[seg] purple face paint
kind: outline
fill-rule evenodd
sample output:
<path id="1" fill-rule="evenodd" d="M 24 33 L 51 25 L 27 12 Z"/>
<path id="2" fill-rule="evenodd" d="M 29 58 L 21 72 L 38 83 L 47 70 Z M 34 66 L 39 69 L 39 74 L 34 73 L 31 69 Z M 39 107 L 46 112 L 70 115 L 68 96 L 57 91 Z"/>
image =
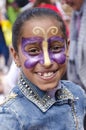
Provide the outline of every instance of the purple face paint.
<path id="1" fill-rule="evenodd" d="M 63 44 L 65 40 L 64 38 L 57 36 L 52 36 L 54 37 L 50 37 L 48 40 L 48 43 L 51 43 L 55 41 L 57 42 L 61 42 Z"/>
<path id="2" fill-rule="evenodd" d="M 29 38 L 22 38 L 22 47 L 24 47 L 24 48 L 21 49 L 23 49 L 26 47 L 25 46 L 29 44 L 40 43 L 43 41 L 43 38 L 39 37 L 33 37 Z"/>
<path id="3" fill-rule="evenodd" d="M 24 64 L 26 68 L 30 68 L 34 67 L 37 63 L 44 64 L 44 55 L 42 49 L 42 43 L 44 39 L 40 37 L 33 37 L 29 38 L 22 38 L 22 51 L 23 53 L 27 58 Z M 49 57 L 52 63 L 54 61 L 58 63 L 58 64 L 62 64 L 65 63 L 66 58 L 65 51 L 65 44 L 64 46 L 65 42 L 65 39 L 58 36 L 54 36 L 52 37 L 47 40 L 48 44 L 49 47 L 52 43 L 53 46 L 53 42 L 58 42 L 56 43 L 61 42 L 59 43 L 64 45 L 62 47 L 60 51 L 61 52 L 55 53 L 49 49 L 48 48 Z M 35 46 L 35 44 L 38 44 L 40 49 L 40 52 L 36 55 L 32 55 L 28 53 L 29 52 L 25 50 L 25 47 L 30 45 L 33 44 L 34 45 L 33 49 Z"/>
<path id="4" fill-rule="evenodd" d="M 43 47 L 41 47 L 43 39 L 44 38 L 38 37 L 32 37 L 30 38 L 22 38 L 22 50 L 23 54 L 27 57 L 27 59 L 24 64 L 26 68 L 29 68 L 34 67 L 39 61 L 42 65 L 43 63 L 43 53 L 41 53 L 38 55 L 29 55 L 29 54 L 26 50 L 25 52 L 25 47 L 28 45 L 34 44 L 38 43 L 41 49 Z"/>
<path id="5" fill-rule="evenodd" d="M 54 54 L 50 53 L 50 58 L 52 61 L 53 62 L 54 61 L 58 63 L 59 64 L 64 64 L 66 59 L 66 56 L 64 52 L 60 52 L 62 53 Z"/>
<path id="6" fill-rule="evenodd" d="M 63 47 L 61 48 L 59 53 L 53 53 L 53 52 L 49 50 L 50 60 L 51 58 L 52 62 L 54 61 L 58 63 L 58 64 L 62 64 L 65 63 L 66 57 L 65 52 L 65 48 L 66 50 L 64 43 L 65 45 L 65 39 L 61 37 L 55 36 L 54 36 L 48 39 L 49 46 L 51 43 L 57 42 L 60 42 L 60 44 L 63 44 Z"/>

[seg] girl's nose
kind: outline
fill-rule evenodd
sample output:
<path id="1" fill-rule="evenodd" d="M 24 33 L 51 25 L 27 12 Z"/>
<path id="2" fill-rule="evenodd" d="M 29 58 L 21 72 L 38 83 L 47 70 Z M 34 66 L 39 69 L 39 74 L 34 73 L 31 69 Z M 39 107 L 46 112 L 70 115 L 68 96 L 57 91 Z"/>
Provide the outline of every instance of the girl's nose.
<path id="1" fill-rule="evenodd" d="M 43 41 L 43 48 L 44 60 L 44 65 L 45 67 L 49 67 L 52 63 L 51 64 L 51 60 L 49 56 L 48 47 L 48 43 L 45 41 Z"/>

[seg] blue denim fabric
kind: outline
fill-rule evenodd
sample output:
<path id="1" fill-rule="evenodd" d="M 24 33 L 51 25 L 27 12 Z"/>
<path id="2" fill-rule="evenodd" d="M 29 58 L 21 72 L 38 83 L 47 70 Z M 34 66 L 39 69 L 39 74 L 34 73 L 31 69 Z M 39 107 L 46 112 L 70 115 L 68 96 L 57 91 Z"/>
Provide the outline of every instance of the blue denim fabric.
<path id="1" fill-rule="evenodd" d="M 43 110 L 34 103 L 27 98 L 26 95 L 23 94 L 19 88 L 20 87 L 15 87 L 12 92 L 18 95 L 14 97 L 16 98 L 9 99 L 6 103 L 1 106 L 0 107 L 0 130 L 84 130 L 83 127 L 83 119 L 86 112 L 86 97 L 83 91 L 79 86 L 67 81 L 61 81 L 61 84 L 71 92 L 76 100 L 74 100 L 74 105 L 72 108 L 71 103 L 60 100 L 59 103 L 55 99 L 55 101 L 45 112 L 41 111 Z M 41 91 L 37 92 L 40 93 Z M 78 121 L 78 125 L 77 123 Z"/>

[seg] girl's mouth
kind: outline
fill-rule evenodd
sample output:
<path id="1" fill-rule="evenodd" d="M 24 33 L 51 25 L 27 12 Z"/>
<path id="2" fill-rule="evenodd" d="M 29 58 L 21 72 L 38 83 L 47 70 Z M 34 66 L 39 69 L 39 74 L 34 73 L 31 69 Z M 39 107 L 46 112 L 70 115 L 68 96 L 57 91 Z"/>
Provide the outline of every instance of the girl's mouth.
<path id="1" fill-rule="evenodd" d="M 57 70 L 49 72 L 38 72 L 37 75 L 39 75 L 42 79 L 47 80 L 48 78 L 48 80 L 54 77 L 56 73 Z"/>

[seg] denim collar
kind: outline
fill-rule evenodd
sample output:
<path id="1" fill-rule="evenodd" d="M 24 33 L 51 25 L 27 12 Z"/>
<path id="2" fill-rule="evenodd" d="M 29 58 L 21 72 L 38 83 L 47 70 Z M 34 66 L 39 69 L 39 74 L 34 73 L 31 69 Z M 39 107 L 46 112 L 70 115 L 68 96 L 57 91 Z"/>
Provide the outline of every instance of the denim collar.
<path id="1" fill-rule="evenodd" d="M 50 98 L 50 94 L 49 96 L 48 93 L 44 91 L 41 91 L 38 87 L 33 84 L 27 79 L 23 73 L 20 75 L 20 78 L 18 82 L 18 84 L 19 88 L 25 97 L 26 97 L 32 102 L 43 112 L 45 112 L 51 107 L 55 104 L 59 105 L 66 104 L 72 105 L 70 104 L 74 102 L 74 98 L 72 93 L 65 87 L 67 86 L 62 85 L 62 82 L 61 84 L 61 88 L 59 88 L 56 92 L 56 99 L 51 97 Z"/>
<path id="2" fill-rule="evenodd" d="M 45 97 L 43 96 L 46 95 L 46 91 L 44 91 L 40 90 L 37 86 L 27 79 L 23 72 L 22 72 L 21 76 L 24 81 L 25 81 L 27 85 L 30 85 L 27 87 L 31 87 L 32 91 L 33 91 L 41 98 Z"/>

